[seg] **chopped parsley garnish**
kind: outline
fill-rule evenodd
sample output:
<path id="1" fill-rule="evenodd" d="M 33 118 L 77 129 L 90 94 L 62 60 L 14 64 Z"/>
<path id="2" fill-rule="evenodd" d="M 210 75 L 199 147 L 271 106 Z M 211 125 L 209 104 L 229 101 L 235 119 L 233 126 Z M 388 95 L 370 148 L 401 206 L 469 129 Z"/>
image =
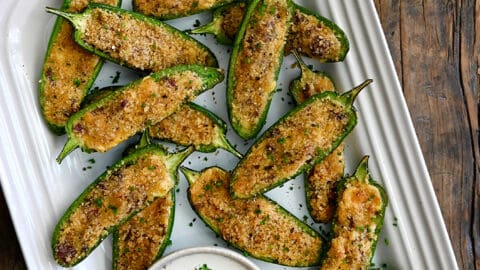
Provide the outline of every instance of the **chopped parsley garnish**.
<path id="1" fill-rule="evenodd" d="M 201 24 L 199 20 L 198 19 L 194 21 L 196 22 L 193 24 L 193 27 L 199 27 Z"/>
<path id="2" fill-rule="evenodd" d="M 112 84 L 115 84 L 119 82 L 121 72 L 120 71 L 116 71 L 116 75 L 113 77 Z"/>

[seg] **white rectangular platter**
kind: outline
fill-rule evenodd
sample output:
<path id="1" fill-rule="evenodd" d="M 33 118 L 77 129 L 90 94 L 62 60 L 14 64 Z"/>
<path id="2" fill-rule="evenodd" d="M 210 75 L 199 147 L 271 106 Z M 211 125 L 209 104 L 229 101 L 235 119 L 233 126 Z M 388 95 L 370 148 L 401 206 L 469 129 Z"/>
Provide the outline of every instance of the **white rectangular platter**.
<path id="1" fill-rule="evenodd" d="M 347 139 L 347 173 L 351 173 L 363 155 L 370 155 L 371 175 L 385 186 L 390 200 L 386 215 L 384 228 L 380 237 L 374 261 L 376 267 L 392 269 L 458 269 L 441 214 L 385 40 L 373 1 L 328 0 L 320 1 L 303 1 L 298 3 L 316 11 L 337 23 L 349 36 L 351 48 L 344 63 L 320 64 L 314 61 L 305 61 L 333 76 L 339 91 L 346 91 L 369 77 L 375 82 L 361 93 L 355 104 L 360 122 Z M 51 256 L 50 240 L 54 226 L 64 211 L 83 189 L 119 157 L 126 143 L 105 154 L 86 154 L 77 150 L 60 165 L 54 161 L 66 140 L 65 136 L 58 137 L 51 134 L 41 118 L 38 101 L 38 80 L 48 40 L 55 17 L 43 11 L 45 6 L 60 7 L 60 0 L 3 0 L 0 12 L 0 90 L 0 179 L 27 265 L 33 269 L 60 269 Z M 187 184 L 182 175 L 177 191 L 177 206 L 171 246 L 166 250 L 166 254 L 182 248 L 196 246 L 228 246 L 203 224 L 190 207 L 186 198 Z M 301 176 L 266 194 L 317 230 L 322 226 L 311 221 L 304 205 L 303 176 Z M 290 81 L 299 74 L 292 56 L 287 56 L 284 61 L 278 84 L 279 91 L 275 94 L 265 129 L 293 106 L 287 89 Z M 239 161 L 229 153 L 218 151 L 210 154 L 195 153 L 184 162 L 184 166 L 199 170 L 207 166 L 218 165 L 231 171 Z M 74 269 L 111 269 L 111 244 L 109 238 Z M 224 82 L 201 96 L 195 101 L 227 120 Z M 94 85 L 101 86 L 110 85 L 118 70 L 121 74 L 119 84 L 125 83 L 137 77 L 133 72 L 108 62 Z M 218 45 L 212 37 L 195 36 L 209 46 L 217 56 L 221 67 L 225 69 L 229 58 L 229 48 Z M 210 19 L 208 13 L 169 22 L 181 29 L 191 28 L 197 19 L 204 24 Z M 253 141 L 243 142 L 229 128 L 228 137 L 243 153 Z M 290 269 L 285 267 L 253 260 L 263 269 Z M 125 0 L 123 7 L 130 8 L 130 1 Z M 87 162 L 92 158 L 96 160 L 95 165 Z"/>

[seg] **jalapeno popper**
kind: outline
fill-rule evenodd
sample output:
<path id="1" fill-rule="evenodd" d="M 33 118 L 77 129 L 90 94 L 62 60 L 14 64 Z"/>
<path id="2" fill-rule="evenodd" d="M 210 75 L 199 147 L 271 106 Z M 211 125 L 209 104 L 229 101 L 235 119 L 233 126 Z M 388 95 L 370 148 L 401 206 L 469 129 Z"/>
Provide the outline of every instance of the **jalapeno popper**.
<path id="1" fill-rule="evenodd" d="M 260 196 L 253 199 L 243 200 L 239 199 L 235 200 L 231 198 L 228 187 L 230 177 L 229 173 L 217 167 L 212 167 L 200 172 L 191 171 L 185 168 L 181 169 L 190 184 L 188 195 L 192 207 L 207 225 L 222 238 L 235 247 L 252 257 L 271 262 L 289 266 L 305 266 L 318 265 L 323 251 L 323 240 L 319 234 L 277 204 L 266 197 Z"/>
<path id="2" fill-rule="evenodd" d="M 151 145 L 134 152 L 115 164 L 93 182 L 69 207 L 59 221 L 53 233 L 52 246 L 54 258 L 61 266 L 73 266 L 85 258 L 108 234 L 134 214 L 149 205 L 157 198 L 166 197 L 177 181 L 177 166 L 194 150 L 190 148 L 175 154 L 170 154 L 158 146 Z"/>
<path id="3" fill-rule="evenodd" d="M 188 64 L 195 64 L 209 66 L 217 66 L 216 59 L 209 49 L 194 39 L 169 25 L 157 20 L 146 17 L 140 14 L 109 6 L 96 4 L 90 4 L 83 13 L 70 13 L 50 8 L 47 11 L 61 16 L 70 21 L 75 29 L 74 36 L 76 42 L 83 48 L 111 61 L 139 70 L 150 71 L 156 71 L 177 65 Z"/>
<path id="4" fill-rule="evenodd" d="M 178 66 L 152 74 L 142 79 L 133 82 L 117 90 L 103 98 L 87 106 L 72 116 L 68 121 L 66 127 L 68 141 L 57 159 L 58 163 L 69 153 L 78 147 L 88 151 L 104 152 L 108 150 L 132 136 L 142 131 L 147 127 L 155 124 L 177 111 L 186 102 L 193 100 L 197 95 L 219 83 L 224 78 L 221 70 L 194 65 Z"/>
<path id="5" fill-rule="evenodd" d="M 321 270 L 338 269 L 367 269 L 370 265 L 375 251 L 378 238 L 382 228 L 386 208 L 388 201 L 386 194 L 383 188 L 372 179 L 369 174 L 367 165 L 368 157 L 365 157 L 358 166 L 354 175 L 346 179 L 340 183 L 338 193 L 337 208 L 333 225 L 333 237 L 330 243 L 330 247 L 322 264 Z"/>
<path id="6" fill-rule="evenodd" d="M 144 14 L 148 16 L 152 16 L 162 20 L 170 19 L 187 16 L 209 10 L 232 2 L 236 0 L 133 0 L 132 4 L 134 11 Z"/>
<path id="7" fill-rule="evenodd" d="M 230 143 L 226 137 L 227 126 L 223 120 L 210 111 L 194 103 L 187 103 L 176 112 L 149 128 L 149 136 L 153 138 L 170 142 L 185 146 L 194 146 L 196 151 L 205 152 L 214 152 L 218 147 L 230 152 L 239 158 L 243 155 L 237 151 Z M 106 96 L 120 87 L 108 87 L 94 92 L 86 96 L 85 103 L 88 104 L 87 100 L 92 102 Z"/>
<path id="8" fill-rule="evenodd" d="M 197 34 L 213 34 L 218 42 L 225 45 L 232 45 L 234 41 L 235 37 L 242 22 L 245 13 L 247 8 L 247 3 L 243 2 L 235 2 L 230 4 L 223 6 L 214 10 L 213 14 L 213 18 L 211 22 L 207 24 L 200 27 L 194 29 L 190 31 L 190 33 Z"/>
<path id="9" fill-rule="evenodd" d="M 169 242 L 174 220 L 175 198 L 175 193 L 172 189 L 165 198 L 159 198 L 150 205 L 118 227 L 113 233 L 113 257 L 112 261 L 114 270 L 133 270 L 137 269 L 139 270 L 148 269 L 155 261 L 161 257 Z"/>
<path id="10" fill-rule="evenodd" d="M 330 222 L 334 214 L 336 198 L 336 184 L 343 178 L 345 165 L 344 150 L 344 145 L 342 142 L 334 151 L 317 164 L 308 172 L 305 182 L 306 201 L 311 217 L 317 222 L 321 222 L 326 223 Z M 294 54 L 300 66 L 301 72 L 300 77 L 292 81 L 289 87 L 289 90 L 297 104 L 301 104 L 313 95 L 327 91 L 335 91 L 335 87 L 333 81 L 329 76 L 322 72 L 317 71 L 315 72 L 309 69 L 298 54 L 294 50 Z"/>
<path id="11" fill-rule="evenodd" d="M 349 42 L 343 30 L 331 21 L 299 5 L 295 5 L 295 9 L 292 21 L 289 38 L 285 48 L 285 53 L 290 53 L 294 50 L 298 51 L 303 55 L 319 60 L 321 62 L 334 62 L 343 61 L 349 49 Z"/>
<path id="12" fill-rule="evenodd" d="M 294 4 L 293 18 L 284 53 L 288 54 L 295 50 L 299 51 L 300 54 L 314 58 L 322 62 L 332 62 L 343 61 L 349 49 L 349 41 L 342 29 L 337 25 L 331 21 L 301 6 Z M 246 11 L 246 4 L 241 2 L 237 2 L 219 8 L 214 11 L 212 22 L 191 31 L 191 33 L 200 34 L 213 34 L 219 43 L 227 45 L 232 45 L 241 23 L 243 17 Z"/>
<path id="13" fill-rule="evenodd" d="M 41 73 L 39 84 L 39 97 L 42 114 L 47 124 L 51 131 L 58 135 L 65 133 L 64 128 L 67 119 L 74 113 L 79 110 L 82 101 L 93 83 L 99 72 L 103 63 L 101 58 L 85 50 L 77 45 L 72 37 L 73 29 L 70 23 L 59 16 L 56 21 L 50 38 Z M 65 0 L 61 8 L 63 10 L 71 12 L 79 12 L 87 6 L 87 1 L 79 1 Z M 92 2 L 114 5 L 120 5 L 121 0 L 97 0 Z"/>
<path id="14" fill-rule="evenodd" d="M 243 156 L 235 149 L 226 138 L 226 133 L 227 127 L 225 122 L 213 113 L 194 103 L 188 103 L 176 112 L 150 128 L 150 137 L 169 141 L 186 146 L 194 146 L 197 151 L 204 152 L 212 152 L 219 147 L 230 152 L 239 158 Z"/>
<path id="15" fill-rule="evenodd" d="M 227 102 L 230 121 L 234 130 L 244 139 L 249 139 L 255 137 L 264 125 L 273 94 L 276 88 L 276 82 L 283 59 L 283 50 L 286 40 L 292 14 L 292 3 L 288 0 L 252 0 L 249 5 L 235 40 L 230 60 L 227 81 Z"/>
<path id="16" fill-rule="evenodd" d="M 268 129 L 250 148 L 234 170 L 232 174 L 231 188 L 232 196 L 239 198 L 249 198 L 265 192 L 309 169 L 330 154 L 343 140 L 351 131 L 357 123 L 357 116 L 353 106 L 353 102 L 360 91 L 372 81 L 367 79 L 363 84 L 344 94 L 340 95 L 334 92 L 326 92 L 318 94 L 296 107 Z"/>

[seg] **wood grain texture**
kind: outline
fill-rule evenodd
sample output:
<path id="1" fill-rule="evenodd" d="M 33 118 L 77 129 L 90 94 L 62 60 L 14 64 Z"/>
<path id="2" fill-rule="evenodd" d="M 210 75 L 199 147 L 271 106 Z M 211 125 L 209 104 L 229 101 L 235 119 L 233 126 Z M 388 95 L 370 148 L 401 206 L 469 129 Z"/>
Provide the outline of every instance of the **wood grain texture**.
<path id="1" fill-rule="evenodd" d="M 480 53 L 480 1 L 432 0 L 428 1 L 398 0 L 374 0 L 404 92 L 443 215 L 460 269 L 480 269 L 480 184 L 479 123 Z M 25 265 L 3 196 L 0 193 L 0 269 L 26 269 Z"/>
<path id="2" fill-rule="evenodd" d="M 480 269 L 479 212 L 479 160 L 478 147 L 479 135 L 478 126 L 479 82 L 478 78 L 479 28 L 479 1 L 411 1 L 375 0 L 376 5 L 398 73 L 412 118 L 432 180 L 434 187 L 453 246 L 458 264 L 460 269 Z"/>
<path id="3" fill-rule="evenodd" d="M 3 194 L 3 192 L 0 187 L 0 269 L 5 270 L 15 270 L 26 269 L 26 266 L 23 257 L 14 229 Z"/>

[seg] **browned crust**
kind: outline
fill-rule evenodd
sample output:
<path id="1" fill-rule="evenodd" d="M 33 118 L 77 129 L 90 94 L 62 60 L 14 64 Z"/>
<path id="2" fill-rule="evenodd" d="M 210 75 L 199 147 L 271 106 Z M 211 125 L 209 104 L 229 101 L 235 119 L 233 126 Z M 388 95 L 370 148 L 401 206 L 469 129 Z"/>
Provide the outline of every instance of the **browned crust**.
<path id="1" fill-rule="evenodd" d="M 372 256 L 372 247 L 376 242 L 377 237 L 376 233 L 377 225 L 376 221 L 382 210 L 382 198 L 378 188 L 367 183 L 356 181 L 346 184 L 345 190 L 341 193 L 338 201 L 337 218 L 334 227 L 335 238 L 332 239 L 330 248 L 324 261 L 321 270 L 336 269 L 366 269 L 370 264 L 370 259 Z"/>
<path id="2" fill-rule="evenodd" d="M 288 179 L 301 169 L 306 164 L 310 163 L 320 152 L 329 151 L 331 146 L 343 132 L 349 121 L 343 106 L 327 99 L 317 99 L 293 115 L 289 117 L 270 131 L 269 136 L 253 146 L 246 157 L 234 171 L 235 182 L 232 183 L 232 191 L 236 194 L 250 194 L 263 191 L 263 188 L 271 185 L 282 179 Z"/>
<path id="3" fill-rule="evenodd" d="M 263 114 L 267 109 L 272 93 L 276 87 L 277 72 L 282 62 L 282 52 L 288 33 L 290 12 L 287 1 L 277 0 L 268 0 L 260 2 L 251 16 L 236 59 L 235 70 L 235 79 L 232 91 L 233 95 L 231 107 L 231 111 L 234 121 L 245 130 L 254 130 L 259 123 Z"/>
<path id="4" fill-rule="evenodd" d="M 99 240 L 107 235 L 110 228 L 116 225 L 137 210 L 144 208 L 157 197 L 164 197 L 174 184 L 170 177 L 163 158 L 156 155 L 150 155 L 137 159 L 135 163 L 116 170 L 109 171 L 104 179 L 99 182 L 95 188 L 91 190 L 80 205 L 75 209 L 61 226 L 55 247 L 56 256 L 63 262 L 67 264 L 86 255 L 92 248 L 96 246 Z"/>
<path id="5" fill-rule="evenodd" d="M 118 228 L 118 256 L 116 259 L 116 270 L 126 269 L 131 270 L 137 269 L 141 270 L 146 269 L 156 260 L 159 249 L 168 236 L 168 232 L 170 224 L 170 218 L 173 209 L 174 201 L 172 196 L 168 195 L 164 198 L 160 198 L 155 201 L 149 206 L 133 217 L 123 225 Z"/>
<path id="6" fill-rule="evenodd" d="M 322 22 L 312 15 L 305 14 L 298 10 L 295 10 L 288 40 L 285 50 L 288 53 L 295 49 L 299 50 L 301 54 L 324 61 L 338 61 L 342 45 L 333 31 Z"/>
<path id="7" fill-rule="evenodd" d="M 211 57 L 208 50 L 200 46 L 193 40 L 187 39 L 179 33 L 175 33 L 170 29 L 166 27 L 161 27 L 136 19 L 129 14 L 123 13 L 117 14 L 107 10 L 97 8 L 92 10 L 91 18 L 88 20 L 85 32 L 82 38 L 86 43 L 129 66 L 137 69 L 144 70 L 158 71 L 165 68 L 183 64 L 202 64 L 207 66 L 211 65 Z"/>
<path id="8" fill-rule="evenodd" d="M 202 84 L 201 78 L 193 72 L 187 71 L 172 75 L 157 81 L 148 76 L 138 83 L 130 86 L 104 105 L 87 112 L 72 124 L 73 133 L 76 138 L 83 143 L 85 147 L 101 152 L 106 151 L 121 142 L 141 131 L 148 125 L 157 123 L 178 110 L 184 102 L 195 98 L 195 91 L 199 89 Z"/>
<path id="9" fill-rule="evenodd" d="M 188 106 L 182 106 L 182 108 L 176 112 L 150 128 L 150 133 L 151 137 L 172 141 L 182 145 L 193 145 L 197 150 L 203 145 L 211 145 L 219 136 L 220 130 L 216 126 L 213 120 L 211 119 L 203 113 Z"/>
<path id="10" fill-rule="evenodd" d="M 64 126 L 66 122 L 71 115 L 79 110 L 82 101 L 87 91 L 87 86 L 95 75 L 97 65 L 99 64 L 100 58 L 86 51 L 77 45 L 72 38 L 73 28 L 69 22 L 62 20 L 61 27 L 55 41 L 52 42 L 49 53 L 46 57 L 44 67 L 44 72 L 45 76 L 42 103 L 44 117 L 48 123 L 58 126 Z M 70 12 L 81 12 L 88 4 L 88 0 L 72 0 L 67 10 Z M 111 5 L 117 5 L 117 0 L 97 0 L 93 2 Z"/>
<path id="11" fill-rule="evenodd" d="M 276 258 L 278 263 L 285 265 L 311 265 L 316 263 L 322 248 L 322 241 L 320 237 L 315 237 L 301 230 L 296 220 L 288 217 L 284 210 L 264 197 L 259 197 L 247 200 L 232 200 L 229 191 L 229 174 L 217 168 L 212 168 L 205 170 L 190 188 L 190 195 L 193 206 L 206 221 L 213 227 L 218 229 L 218 233 L 227 241 L 256 257 L 263 258 Z"/>
<path id="12" fill-rule="evenodd" d="M 306 180 L 308 185 L 307 191 L 307 195 L 310 212 L 313 219 L 319 222 L 327 223 L 331 221 L 334 215 L 336 207 L 336 197 L 337 199 L 336 191 L 337 183 L 343 178 L 345 164 L 344 155 L 344 144 L 342 143 L 339 147 L 319 163 L 310 171 Z"/>

